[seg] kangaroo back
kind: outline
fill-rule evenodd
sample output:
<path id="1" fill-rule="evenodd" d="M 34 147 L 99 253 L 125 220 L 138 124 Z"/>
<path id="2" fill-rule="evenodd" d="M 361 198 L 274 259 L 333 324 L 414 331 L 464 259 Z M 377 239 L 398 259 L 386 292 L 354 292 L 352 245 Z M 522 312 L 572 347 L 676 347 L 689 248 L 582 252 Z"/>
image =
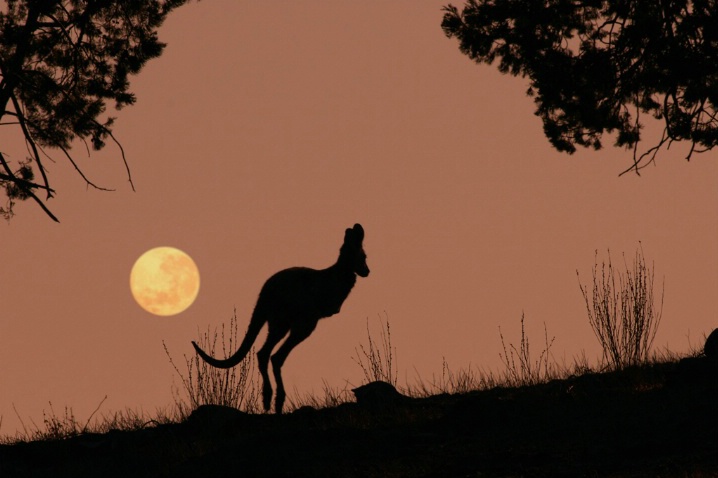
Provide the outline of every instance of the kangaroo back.
<path id="1" fill-rule="evenodd" d="M 230 368 L 240 363 L 246 356 L 250 350 L 266 320 L 266 314 L 262 313 L 258 304 L 254 311 L 248 327 L 247 332 L 238 350 L 230 357 L 225 360 L 213 358 L 201 349 L 196 342 L 192 341 L 192 345 L 203 360 L 212 366 L 219 368 Z"/>

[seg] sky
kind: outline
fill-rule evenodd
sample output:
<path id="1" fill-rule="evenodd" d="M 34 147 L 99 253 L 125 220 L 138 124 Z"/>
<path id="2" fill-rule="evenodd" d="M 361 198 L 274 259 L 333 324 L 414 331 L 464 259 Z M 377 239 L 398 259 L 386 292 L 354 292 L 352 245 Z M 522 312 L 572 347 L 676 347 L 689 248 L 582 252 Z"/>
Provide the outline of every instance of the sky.
<path id="1" fill-rule="evenodd" d="M 172 386 L 179 383 L 162 346 L 181 364 L 200 332 L 229 322 L 235 308 L 243 332 L 261 286 L 270 275 L 290 266 L 327 267 L 335 262 L 346 228 L 361 222 L 371 275 L 359 279 L 339 314 L 321 321 L 314 334 L 292 352 L 282 371 L 289 394 L 321 394 L 324 382 L 335 389 L 361 385 L 363 372 L 353 359 L 360 344 L 367 344 L 367 323 L 377 336 L 382 321 L 389 320 L 400 386 L 441 375 L 443 361 L 452 369 L 502 370 L 500 330 L 507 343 L 519 344 L 522 313 L 533 352 L 543 349 L 545 326 L 556 362 L 570 364 L 583 353 L 595 365 L 601 352 L 589 325 L 578 281 L 589 284 L 597 250 L 599 264 L 610 250 L 614 268 L 631 261 L 638 246 L 655 272 L 656 296 L 665 282 L 663 314 L 653 348 L 686 353 L 718 324 L 718 165 L 715 151 L 684 159 L 688 149 L 679 144 L 660 154 L 655 167 L 618 177 L 631 163 L 631 152 L 609 146 L 600 152 L 580 150 L 571 156 L 553 150 L 544 136 L 524 79 L 501 75 L 495 67 L 473 64 L 440 29 L 443 1 L 266 1 L 207 0 L 186 5 L 170 15 L 158 34 L 169 46 L 131 82 L 138 104 L 119 111 L 114 134 L 123 144 L 136 190 L 132 191 L 118 149 L 111 145 L 88 158 L 81 142 L 72 149 L 87 177 L 112 193 L 90 189 L 59 153 L 46 163 L 57 196 L 47 203 L 61 223 L 54 223 L 32 202 L 19 204 L 11 222 L 0 224 L 2 307 L 0 311 L 0 435 L 12 434 L 24 424 L 42 423 L 42 410 L 72 408 L 79 421 L 85 420 L 107 395 L 99 413 L 130 408 L 150 412 L 173 404 Z M 202 276 L 196 303 L 180 315 L 157 318 L 136 305 L 129 290 L 130 268 L 142 253 L 156 246 L 175 246 L 192 256 Z M 0 131 L 4 153 L 23 155 L 10 128 Z M 656 124 L 647 125 L 647 143 L 660 132 Z"/>

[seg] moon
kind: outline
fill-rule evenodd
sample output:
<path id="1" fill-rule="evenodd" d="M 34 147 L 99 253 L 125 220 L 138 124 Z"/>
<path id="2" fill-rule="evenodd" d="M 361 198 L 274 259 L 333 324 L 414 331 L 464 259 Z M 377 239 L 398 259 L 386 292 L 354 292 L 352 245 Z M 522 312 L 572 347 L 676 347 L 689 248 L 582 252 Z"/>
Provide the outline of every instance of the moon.
<path id="1" fill-rule="evenodd" d="M 190 307 L 198 295 L 200 282 L 199 270 L 190 256 L 184 252 L 174 247 L 158 247 L 149 250 L 140 256 L 133 265 L 130 275 L 130 288 L 135 301 L 146 311 L 159 316 L 170 316 L 178 314 Z"/>

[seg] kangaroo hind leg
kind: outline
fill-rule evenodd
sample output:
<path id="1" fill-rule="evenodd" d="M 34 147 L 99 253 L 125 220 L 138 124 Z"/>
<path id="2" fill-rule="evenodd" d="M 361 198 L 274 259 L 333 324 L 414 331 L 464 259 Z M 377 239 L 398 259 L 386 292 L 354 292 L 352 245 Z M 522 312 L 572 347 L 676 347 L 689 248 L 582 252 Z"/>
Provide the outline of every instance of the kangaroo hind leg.
<path id="1" fill-rule="evenodd" d="M 267 413 L 271 408 L 272 388 L 268 370 L 268 366 L 271 354 L 273 349 L 287 333 L 287 329 L 283 328 L 274 328 L 270 326 L 265 343 L 257 353 L 257 360 L 258 368 L 262 377 L 263 385 L 262 392 L 264 409 Z"/>
<path id="2" fill-rule="evenodd" d="M 296 346 L 307 338 L 312 333 L 316 326 L 316 320 L 309 323 L 303 323 L 294 327 L 290 331 L 290 335 L 271 358 L 273 370 L 277 389 L 275 401 L 275 412 L 281 415 L 286 395 L 281 374 L 281 369 L 289 354 Z"/>

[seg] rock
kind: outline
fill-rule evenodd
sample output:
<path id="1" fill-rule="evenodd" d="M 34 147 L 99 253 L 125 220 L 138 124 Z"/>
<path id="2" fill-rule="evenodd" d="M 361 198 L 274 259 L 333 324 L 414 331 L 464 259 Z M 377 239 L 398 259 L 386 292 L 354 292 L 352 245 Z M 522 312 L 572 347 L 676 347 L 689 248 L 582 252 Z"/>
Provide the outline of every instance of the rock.
<path id="1" fill-rule="evenodd" d="M 229 423 L 238 421 L 248 416 L 248 414 L 232 407 L 216 405 L 202 405 L 193 411 L 188 419 L 188 423 L 195 425 L 200 424 L 204 427 L 215 428 L 224 426 Z"/>
<path id="2" fill-rule="evenodd" d="M 714 362 L 718 362 L 718 328 L 715 328 L 709 335 L 706 340 L 704 347 L 704 353 L 706 357 L 710 360 Z"/>
<path id="3" fill-rule="evenodd" d="M 410 399 L 398 392 L 394 386 L 386 382 L 380 381 L 376 381 L 351 390 L 356 397 L 358 404 L 373 407 L 379 407 L 397 404 Z"/>
<path id="4" fill-rule="evenodd" d="M 291 415 L 295 417 L 306 418 L 313 418 L 317 416 L 318 410 L 313 407 L 308 405 L 304 405 L 294 410 Z"/>

